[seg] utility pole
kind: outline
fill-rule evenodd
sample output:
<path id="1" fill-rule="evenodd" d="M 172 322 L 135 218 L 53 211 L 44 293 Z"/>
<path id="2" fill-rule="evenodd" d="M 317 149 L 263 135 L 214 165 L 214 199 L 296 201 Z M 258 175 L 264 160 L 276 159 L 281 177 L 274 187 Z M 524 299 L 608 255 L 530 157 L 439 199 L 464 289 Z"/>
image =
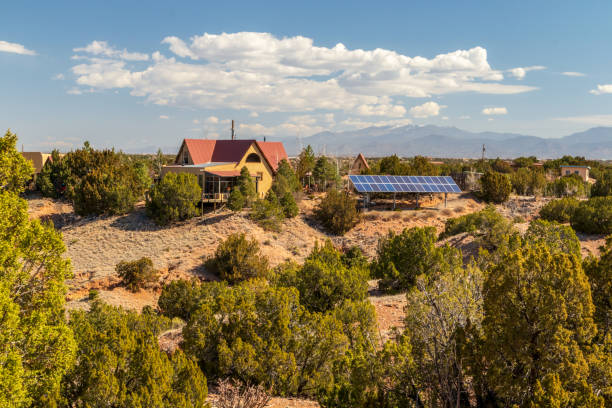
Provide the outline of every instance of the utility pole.
<path id="1" fill-rule="evenodd" d="M 235 123 L 233 119 L 232 118 L 231 125 L 231 140 L 235 140 Z"/>
<path id="2" fill-rule="evenodd" d="M 484 163 L 485 154 L 486 148 L 485 149 L 485 144 L 483 144 L 482 147 L 482 162 Z"/>

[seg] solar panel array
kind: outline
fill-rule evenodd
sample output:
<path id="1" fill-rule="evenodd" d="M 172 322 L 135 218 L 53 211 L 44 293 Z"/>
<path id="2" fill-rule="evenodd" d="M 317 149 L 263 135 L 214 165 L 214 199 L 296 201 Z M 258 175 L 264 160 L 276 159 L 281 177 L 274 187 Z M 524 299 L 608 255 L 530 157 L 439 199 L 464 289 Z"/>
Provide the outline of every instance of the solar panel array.
<path id="1" fill-rule="evenodd" d="M 349 178 L 358 192 L 365 193 L 373 192 L 424 193 L 461 193 L 461 190 L 450 176 L 402 176 L 380 175 L 349 175 Z"/>

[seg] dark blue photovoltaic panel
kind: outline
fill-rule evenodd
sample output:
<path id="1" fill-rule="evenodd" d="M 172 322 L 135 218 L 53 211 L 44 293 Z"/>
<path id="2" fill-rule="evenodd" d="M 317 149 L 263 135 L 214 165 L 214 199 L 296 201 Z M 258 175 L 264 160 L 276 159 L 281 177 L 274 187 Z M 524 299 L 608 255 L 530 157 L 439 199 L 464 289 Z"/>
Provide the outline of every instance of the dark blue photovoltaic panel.
<path id="1" fill-rule="evenodd" d="M 355 188 L 359 192 L 383 192 L 387 193 L 391 192 L 432 193 L 461 193 L 461 190 L 450 176 L 408 176 L 374 175 L 349 175 L 349 178 Z"/>

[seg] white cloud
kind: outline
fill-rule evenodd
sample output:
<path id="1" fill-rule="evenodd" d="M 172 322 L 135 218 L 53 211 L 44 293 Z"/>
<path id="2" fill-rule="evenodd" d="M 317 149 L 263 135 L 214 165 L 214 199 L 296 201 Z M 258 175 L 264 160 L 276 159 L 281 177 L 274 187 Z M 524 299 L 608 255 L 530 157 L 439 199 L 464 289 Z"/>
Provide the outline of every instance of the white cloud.
<path id="1" fill-rule="evenodd" d="M 487 107 L 489 108 L 485 108 L 482 110 L 482 114 L 487 115 L 505 115 L 508 113 L 507 108 L 503 107 Z"/>
<path id="2" fill-rule="evenodd" d="M 206 119 L 207 124 L 208 123 L 213 124 L 217 124 L 219 123 L 219 119 L 218 118 L 214 116 L 211 116 Z"/>
<path id="3" fill-rule="evenodd" d="M 82 52 L 93 55 L 115 58 L 131 61 L 146 61 L 150 58 L 147 54 L 139 53 L 129 53 L 126 49 L 118 50 L 111 46 L 110 47 L 106 41 L 93 41 L 85 47 L 75 48 L 72 50 L 75 52 Z M 75 57 L 79 59 L 79 56 Z"/>
<path id="4" fill-rule="evenodd" d="M 0 40 L 0 52 L 14 53 L 24 55 L 36 55 L 36 52 L 28 49 L 23 46 L 23 45 L 17 43 L 13 43 Z"/>
<path id="5" fill-rule="evenodd" d="M 67 94 L 74 95 L 80 95 L 84 92 L 81 89 L 74 87 L 67 91 Z"/>
<path id="6" fill-rule="evenodd" d="M 581 116 L 563 117 L 555 118 L 555 120 L 586 124 L 593 126 L 612 126 L 612 114 L 603 114 L 599 115 L 587 115 Z"/>
<path id="7" fill-rule="evenodd" d="M 52 77 L 53 80 L 64 80 L 65 78 L 64 74 L 60 73 Z"/>
<path id="8" fill-rule="evenodd" d="M 444 116 L 440 118 L 443 120 L 449 120 L 449 117 L 448 116 Z"/>
<path id="9" fill-rule="evenodd" d="M 194 124 L 199 124 L 200 122 L 201 121 L 197 119 L 193 119 L 192 122 Z"/>
<path id="10" fill-rule="evenodd" d="M 458 118 L 464 120 L 470 119 L 472 118 L 468 115 L 463 115 Z"/>
<path id="11" fill-rule="evenodd" d="M 473 92 L 489 94 L 513 94 L 531 91 L 534 87 L 502 84 L 503 74 L 490 66 L 487 60 L 487 51 L 481 47 L 441 54 L 433 58 L 411 57 L 386 49 L 363 50 L 346 48 L 342 43 L 330 48 L 315 46 L 312 39 L 300 36 L 279 38 L 267 33 L 240 32 L 232 34 L 205 34 L 193 37 L 188 43 L 177 37 L 167 37 L 162 42 L 168 45 L 174 57 L 169 58 L 156 51 L 145 67 L 134 67 L 127 64 L 132 60 L 143 61 L 148 55 L 117 50 L 104 41 L 96 41 L 74 51 L 86 53 L 72 69 L 77 78 L 77 83 L 98 89 L 127 88 L 133 96 L 143 97 L 150 103 L 201 109 L 229 109 L 265 112 L 337 111 L 370 116 L 402 117 L 406 110 L 396 98 L 421 97 L 461 92 Z M 321 80 L 319 76 L 328 76 L 327 80 Z"/>
<path id="12" fill-rule="evenodd" d="M 169 119 L 169 116 L 165 115 L 160 115 L 159 118 L 165 120 Z"/>
<path id="13" fill-rule="evenodd" d="M 532 71 L 543 70 L 547 68 L 544 66 L 530 66 L 528 67 L 521 67 L 513 68 L 509 70 L 510 74 L 516 78 L 521 80 L 525 77 L 527 72 Z"/>
<path id="14" fill-rule="evenodd" d="M 426 118 L 440 115 L 439 114 L 441 109 L 446 107 L 435 102 L 430 101 L 421 105 L 412 107 L 410 110 L 410 114 L 414 117 L 419 118 Z"/>
<path id="15" fill-rule="evenodd" d="M 597 89 L 596 89 L 589 91 L 590 93 L 595 95 L 608 94 L 612 93 L 612 84 L 607 84 L 603 85 L 597 85 Z"/>
<path id="16" fill-rule="evenodd" d="M 567 72 L 562 72 L 561 75 L 573 77 L 585 77 L 586 75 L 586 74 L 579 72 L 569 71 L 565 71 Z"/>
<path id="17" fill-rule="evenodd" d="M 250 113 L 249 116 L 249 117 L 254 118 L 260 117 L 258 116 L 260 115 L 256 112 L 254 111 Z"/>
<path id="18" fill-rule="evenodd" d="M 368 116 L 378 116 L 397 117 L 401 117 L 406 114 L 406 110 L 403 106 L 399 105 L 385 104 L 378 104 L 374 105 L 361 105 L 357 107 L 356 112 L 361 115 Z"/>

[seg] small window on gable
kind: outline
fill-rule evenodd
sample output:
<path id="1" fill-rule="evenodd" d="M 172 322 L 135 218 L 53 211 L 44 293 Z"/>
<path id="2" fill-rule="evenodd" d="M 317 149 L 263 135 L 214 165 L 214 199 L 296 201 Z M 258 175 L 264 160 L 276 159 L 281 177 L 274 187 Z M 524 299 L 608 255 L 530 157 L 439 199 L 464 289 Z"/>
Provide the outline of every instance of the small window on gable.
<path id="1" fill-rule="evenodd" d="M 260 156 L 259 155 L 255 153 L 252 153 L 248 155 L 246 159 L 246 162 L 255 163 L 261 162 Z"/>

